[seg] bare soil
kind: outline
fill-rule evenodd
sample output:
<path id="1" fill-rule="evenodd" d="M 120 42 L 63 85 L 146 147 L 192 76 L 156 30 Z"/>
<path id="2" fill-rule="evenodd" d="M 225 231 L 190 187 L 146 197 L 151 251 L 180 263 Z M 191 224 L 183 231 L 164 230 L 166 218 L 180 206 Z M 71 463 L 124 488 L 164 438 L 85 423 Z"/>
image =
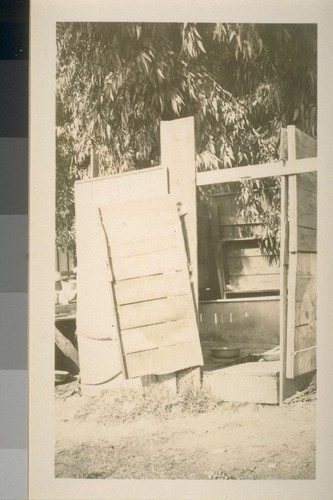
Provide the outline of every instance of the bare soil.
<path id="1" fill-rule="evenodd" d="M 89 399 L 79 396 L 74 382 L 56 388 L 56 442 L 55 473 L 57 478 L 165 479 L 315 479 L 315 394 L 296 399 L 282 407 L 254 404 L 219 403 L 216 407 L 204 413 L 194 414 L 190 412 L 174 413 L 163 419 L 145 413 L 131 421 L 116 421 L 94 418 L 100 402 L 94 398 L 94 412 L 88 414 Z"/>

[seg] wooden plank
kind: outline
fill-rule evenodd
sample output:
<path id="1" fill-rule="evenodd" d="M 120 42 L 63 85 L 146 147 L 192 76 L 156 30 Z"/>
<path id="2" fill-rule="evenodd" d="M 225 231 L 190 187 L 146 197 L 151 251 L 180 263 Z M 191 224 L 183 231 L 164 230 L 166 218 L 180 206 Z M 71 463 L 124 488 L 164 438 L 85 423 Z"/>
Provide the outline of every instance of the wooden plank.
<path id="1" fill-rule="evenodd" d="M 294 358 L 295 376 L 301 375 L 312 371 L 316 370 L 316 347 L 314 346 L 308 349 L 296 352 Z"/>
<path id="2" fill-rule="evenodd" d="M 297 262 L 297 276 L 316 276 L 317 274 L 317 254 L 315 253 L 303 253 L 299 252 Z"/>
<path id="3" fill-rule="evenodd" d="M 304 227 L 317 229 L 317 193 L 312 193 L 299 187 L 297 189 L 297 204 L 298 208 L 297 217 L 297 224 Z"/>
<path id="4" fill-rule="evenodd" d="M 126 354 L 159 348 L 180 343 L 193 341 L 195 337 L 196 324 L 193 318 L 184 320 L 175 321 L 122 331 L 123 344 L 124 350 Z"/>
<path id="5" fill-rule="evenodd" d="M 160 375 L 173 372 L 195 366 L 201 366 L 203 362 L 201 351 L 196 342 L 186 342 L 178 344 L 164 347 L 159 349 L 139 352 L 126 355 L 127 361 L 127 368 L 130 377 L 136 377 L 151 374 Z"/>
<path id="6" fill-rule="evenodd" d="M 176 247 L 149 254 L 127 257 L 119 257 L 112 259 L 112 263 L 114 275 L 116 282 L 129 279 L 177 271 L 185 269 L 187 265 L 185 255 Z"/>
<path id="7" fill-rule="evenodd" d="M 266 274 L 268 275 L 236 276 L 230 276 L 230 285 L 228 285 L 227 291 L 238 291 L 245 290 L 250 291 L 279 290 L 279 274 Z"/>
<path id="8" fill-rule="evenodd" d="M 313 300 L 316 296 L 317 285 L 317 281 L 316 276 L 297 276 L 296 281 L 296 302 L 300 302 L 304 300 Z"/>
<path id="9" fill-rule="evenodd" d="M 195 137 L 194 116 L 167 121 L 161 121 L 160 126 L 160 137 L 161 163 L 168 167 L 169 179 L 169 191 L 172 197 L 178 202 L 182 203 L 183 209 L 186 214 L 183 219 L 184 224 L 186 231 L 186 237 L 188 244 L 188 257 L 192 270 L 192 290 L 195 297 L 196 309 L 198 301 L 197 234 L 197 195 L 196 182 L 195 159 Z"/>
<path id="10" fill-rule="evenodd" d="M 261 251 L 259 247 L 257 242 L 253 242 L 256 246 L 244 248 L 240 246 L 239 247 L 239 243 L 231 244 L 225 247 L 224 248 L 224 252 L 226 253 L 227 257 L 227 258 L 238 257 L 238 256 L 243 257 L 262 257 Z M 248 245 L 249 243 L 252 244 L 252 241 L 246 244 Z"/>
<path id="11" fill-rule="evenodd" d="M 317 172 L 307 172 L 309 173 L 305 173 L 299 174 L 297 176 L 297 184 L 300 188 L 313 193 L 317 193 Z"/>
<path id="12" fill-rule="evenodd" d="M 123 242 L 117 241 L 117 245 L 112 245 L 112 258 L 119 257 L 129 257 L 137 255 L 145 255 L 169 249 L 181 244 L 183 245 L 183 241 L 181 240 L 181 236 L 179 232 L 173 232 L 170 234 L 163 235 L 158 238 L 154 237 L 146 240 L 138 241 L 131 241 Z M 111 248 L 110 250 L 110 256 L 111 254 Z"/>
<path id="13" fill-rule="evenodd" d="M 317 156 L 317 141 L 313 138 L 300 130 L 296 128 L 295 132 L 296 134 L 296 159 L 308 158 L 312 158 Z"/>
<path id="14" fill-rule="evenodd" d="M 288 221 L 289 225 L 288 238 L 288 259 L 287 282 L 287 326 L 286 349 L 286 378 L 294 378 L 294 360 L 295 338 L 295 315 L 296 293 L 297 248 L 297 179 L 295 174 L 288 177 Z M 287 126 L 288 157 L 288 161 L 293 162 L 296 160 L 295 126 Z"/>
<path id="15" fill-rule="evenodd" d="M 122 330 L 165 322 L 189 318 L 193 317 L 193 299 L 188 295 L 184 295 L 184 296 L 172 297 L 139 303 L 128 305 L 118 306 L 120 327 Z"/>
<path id="16" fill-rule="evenodd" d="M 229 225 L 231 226 L 221 225 L 220 235 L 222 239 L 232 239 L 238 240 L 236 239 L 251 238 L 258 238 L 262 231 L 261 225 L 255 224 L 241 224 L 237 225 Z"/>
<path id="17" fill-rule="evenodd" d="M 229 275 L 255 275 L 259 274 L 263 275 L 268 274 L 279 274 L 280 269 L 278 264 L 274 264 L 270 265 L 267 259 L 261 255 L 256 256 L 248 257 L 230 257 L 226 259 L 226 264 L 228 271 Z"/>
<path id="18" fill-rule="evenodd" d="M 298 225 L 297 238 L 297 250 L 300 252 L 308 252 L 317 253 L 317 230 L 315 229 L 299 226 Z"/>
<path id="19" fill-rule="evenodd" d="M 295 307 L 295 327 L 299 326 L 306 325 L 316 322 L 316 302 L 313 300 L 304 300 L 302 301 L 296 302 Z"/>
<path id="20" fill-rule="evenodd" d="M 279 157 L 280 160 L 285 161 L 286 161 L 288 157 L 288 153 L 287 134 L 287 129 L 285 128 L 281 128 L 280 135 Z"/>
<path id="21" fill-rule="evenodd" d="M 122 305 L 173 296 L 183 295 L 190 292 L 190 288 L 188 280 L 188 269 L 180 271 L 158 275 L 132 279 L 128 281 L 120 281 L 116 283 L 115 290 L 118 304 Z"/>
<path id="22" fill-rule="evenodd" d="M 171 212 L 174 214 L 177 213 L 177 206 L 175 201 L 170 198 L 170 195 L 166 194 L 167 195 L 157 196 L 154 198 L 146 198 L 120 203 L 112 203 L 101 207 L 103 213 L 108 214 L 108 219 L 111 223 L 124 222 L 133 222 L 135 223 L 142 218 L 146 220 L 159 220 Z"/>
<path id="23" fill-rule="evenodd" d="M 81 205 L 84 197 L 83 192 L 86 196 L 86 203 L 92 204 L 92 206 L 97 207 L 110 204 L 123 203 L 141 199 L 152 199 L 157 196 L 166 195 L 168 192 L 168 175 L 167 168 L 163 166 L 158 166 L 144 169 L 131 171 L 113 175 L 81 180 L 75 183 L 75 190 L 77 198 L 76 204 Z"/>
<path id="24" fill-rule="evenodd" d="M 302 325 L 296 326 L 295 333 L 295 351 L 297 351 L 308 348 L 313 347 L 316 343 L 316 324 L 312 322 L 312 323 L 306 325 Z"/>
<path id="25" fill-rule="evenodd" d="M 232 168 L 200 172 L 196 173 L 197 182 L 197 186 L 201 186 L 215 184 L 241 181 L 251 179 L 257 179 L 277 176 L 292 175 L 307 172 L 317 171 L 317 158 L 312 158 L 308 159 L 303 159 L 290 162 L 274 162 L 263 164 Z"/>
<path id="26" fill-rule="evenodd" d="M 79 361 L 78 352 L 77 350 L 70 341 L 70 340 L 65 337 L 56 327 L 55 329 L 55 342 L 58 347 L 63 353 L 65 356 L 72 360 L 74 364 L 78 367 L 79 367 Z"/>
<path id="27" fill-rule="evenodd" d="M 179 230 L 179 221 L 175 216 L 175 212 L 167 212 L 166 218 L 160 218 L 155 216 L 155 221 L 149 220 L 146 221 L 144 217 L 139 217 L 137 223 L 125 222 L 114 222 L 109 218 L 108 209 L 102 208 L 101 211 L 104 225 L 110 242 L 115 241 L 122 243 L 141 241 L 174 234 Z"/>
<path id="28" fill-rule="evenodd" d="M 279 404 L 282 405 L 285 398 L 286 388 L 286 376 L 287 354 L 287 329 L 288 325 L 287 321 L 288 271 L 288 265 L 289 257 L 288 252 L 289 242 L 288 219 L 288 177 L 281 177 L 281 233 L 280 256 L 280 265 L 281 269 L 280 276 L 280 290 L 279 313 L 279 329 L 280 351 L 280 368 L 279 391 Z"/>

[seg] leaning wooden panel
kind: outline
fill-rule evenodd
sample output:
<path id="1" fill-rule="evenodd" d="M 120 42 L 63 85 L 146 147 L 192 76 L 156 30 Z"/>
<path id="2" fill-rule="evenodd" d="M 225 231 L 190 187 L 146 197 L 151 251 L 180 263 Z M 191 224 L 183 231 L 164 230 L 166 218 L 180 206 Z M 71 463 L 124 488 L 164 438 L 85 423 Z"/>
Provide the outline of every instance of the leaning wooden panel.
<path id="1" fill-rule="evenodd" d="M 178 343 L 174 345 L 160 348 L 155 350 L 150 350 L 126 355 L 126 359 L 128 374 L 130 378 L 135 377 L 142 376 L 146 374 L 152 374 L 161 375 L 178 371 L 189 367 L 202 365 L 202 357 L 201 352 L 197 349 L 197 342 L 190 342 Z"/>
<path id="2" fill-rule="evenodd" d="M 133 304 L 118 306 L 119 322 L 121 330 L 124 330 L 137 327 L 179 320 L 193 317 L 193 298 L 188 294 L 177 297 L 171 297 L 155 300 L 154 301 L 150 300 Z"/>
<path id="3" fill-rule="evenodd" d="M 190 342 L 193 337 L 193 331 L 196 327 L 192 318 L 188 319 L 146 326 L 122 331 L 122 337 L 124 352 L 127 353 L 131 353 L 145 351 L 176 344 L 183 342 Z"/>
<path id="4" fill-rule="evenodd" d="M 183 233 L 175 199 L 170 196 L 155 201 L 155 205 L 148 209 L 147 201 L 142 202 L 143 211 L 140 210 L 140 202 L 101 207 L 101 221 L 106 233 L 106 243 L 109 248 L 110 265 L 113 273 L 113 282 L 114 298 L 117 311 L 117 320 L 126 367 L 126 376 L 130 378 L 143 375 L 169 373 L 192 366 L 197 366 L 203 363 L 196 318 L 196 314 L 189 276 Z M 156 242 L 161 238 L 167 248 L 156 251 Z M 124 257 L 119 248 L 128 252 Z M 154 210 L 154 206 L 161 208 L 161 212 Z M 188 349 L 184 354 L 185 343 Z M 134 250 L 138 242 L 138 251 Z M 129 245 L 132 253 L 128 253 Z M 170 244 L 166 245 L 169 237 Z"/>
<path id="5" fill-rule="evenodd" d="M 148 254 L 126 257 L 117 257 L 112 259 L 113 271 L 118 281 L 165 273 L 173 271 L 181 271 L 184 267 L 184 262 L 183 257 L 180 253 L 179 248 L 175 247 Z"/>
<path id="6" fill-rule="evenodd" d="M 124 281 L 117 282 L 116 284 L 117 304 L 121 305 L 169 297 L 170 295 L 174 296 L 183 295 L 188 293 L 188 285 L 186 281 L 188 278 L 188 272 L 183 270 L 181 271 L 165 273 L 161 275 L 147 276 Z"/>

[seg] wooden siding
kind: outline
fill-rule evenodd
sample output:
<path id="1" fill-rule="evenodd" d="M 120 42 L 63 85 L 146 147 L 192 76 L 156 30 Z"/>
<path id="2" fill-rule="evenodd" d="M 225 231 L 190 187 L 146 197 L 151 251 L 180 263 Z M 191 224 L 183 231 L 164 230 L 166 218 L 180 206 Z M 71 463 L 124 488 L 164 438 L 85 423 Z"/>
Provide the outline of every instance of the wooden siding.
<path id="1" fill-rule="evenodd" d="M 175 201 L 171 196 L 157 198 L 153 206 L 150 200 L 143 200 L 134 204 L 128 203 L 113 207 L 112 205 L 101 207 L 101 220 L 105 231 L 109 254 L 118 327 L 126 372 L 128 378 L 154 374 L 159 375 L 203 364 L 195 311 L 194 298 L 192 294 L 187 266 L 188 266 L 182 229 Z M 117 249 L 118 245 L 125 245 L 134 241 L 139 243 L 137 250 L 134 244 L 124 257 Z M 156 247 L 155 242 L 161 235 L 164 239 L 163 249 Z M 146 246 L 142 247 L 141 242 L 146 242 Z"/>
<path id="2" fill-rule="evenodd" d="M 317 173 L 305 173 L 298 175 L 290 187 L 291 225 L 291 251 L 295 245 L 296 253 L 291 253 L 289 268 L 289 307 L 287 351 L 287 366 L 286 375 L 288 379 L 316 370 L 316 357 L 317 303 L 316 291 L 317 259 Z"/>
<path id="3" fill-rule="evenodd" d="M 213 219 L 212 224 L 216 231 L 215 239 L 217 272 L 220 278 L 221 297 L 226 298 L 227 294 L 238 293 L 277 292 L 279 288 L 279 266 L 275 264 L 269 264 L 267 260 L 261 253 L 258 242 L 261 231 L 260 218 L 255 219 L 249 223 L 239 216 L 235 193 L 228 194 L 213 196 Z M 262 200 L 264 206 L 269 206 L 266 195 Z"/>

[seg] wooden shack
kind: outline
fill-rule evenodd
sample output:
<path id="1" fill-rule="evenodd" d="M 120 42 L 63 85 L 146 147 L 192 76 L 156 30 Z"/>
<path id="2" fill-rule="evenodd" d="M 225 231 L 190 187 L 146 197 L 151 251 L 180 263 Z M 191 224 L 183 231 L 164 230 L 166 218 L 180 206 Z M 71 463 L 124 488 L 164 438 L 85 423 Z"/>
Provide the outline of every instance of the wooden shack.
<path id="1" fill-rule="evenodd" d="M 77 327 L 82 385 L 85 389 L 113 387 L 122 380 L 141 386 L 143 380 L 167 380 L 172 388 L 178 387 L 177 374 L 187 369 L 223 399 L 272 403 L 282 402 L 286 395 L 301 387 L 315 370 L 316 300 L 316 145 L 314 140 L 291 127 L 282 134 L 288 147 L 286 158 L 270 164 L 196 173 L 194 151 L 194 124 L 193 117 L 161 123 L 161 166 L 108 177 L 99 177 L 77 182 L 75 188 L 77 249 Z M 269 265 L 259 249 L 258 240 L 261 220 L 243 221 L 235 209 L 235 192 L 213 197 L 211 216 L 200 204 L 197 208 L 196 187 L 219 183 L 238 182 L 244 178 L 270 177 L 275 175 L 282 176 L 281 238 L 282 242 L 280 264 Z M 230 365 L 213 362 L 209 354 L 211 341 L 241 346 L 241 357 L 280 345 L 280 361 L 261 363 L 238 363 L 237 359 Z"/>

